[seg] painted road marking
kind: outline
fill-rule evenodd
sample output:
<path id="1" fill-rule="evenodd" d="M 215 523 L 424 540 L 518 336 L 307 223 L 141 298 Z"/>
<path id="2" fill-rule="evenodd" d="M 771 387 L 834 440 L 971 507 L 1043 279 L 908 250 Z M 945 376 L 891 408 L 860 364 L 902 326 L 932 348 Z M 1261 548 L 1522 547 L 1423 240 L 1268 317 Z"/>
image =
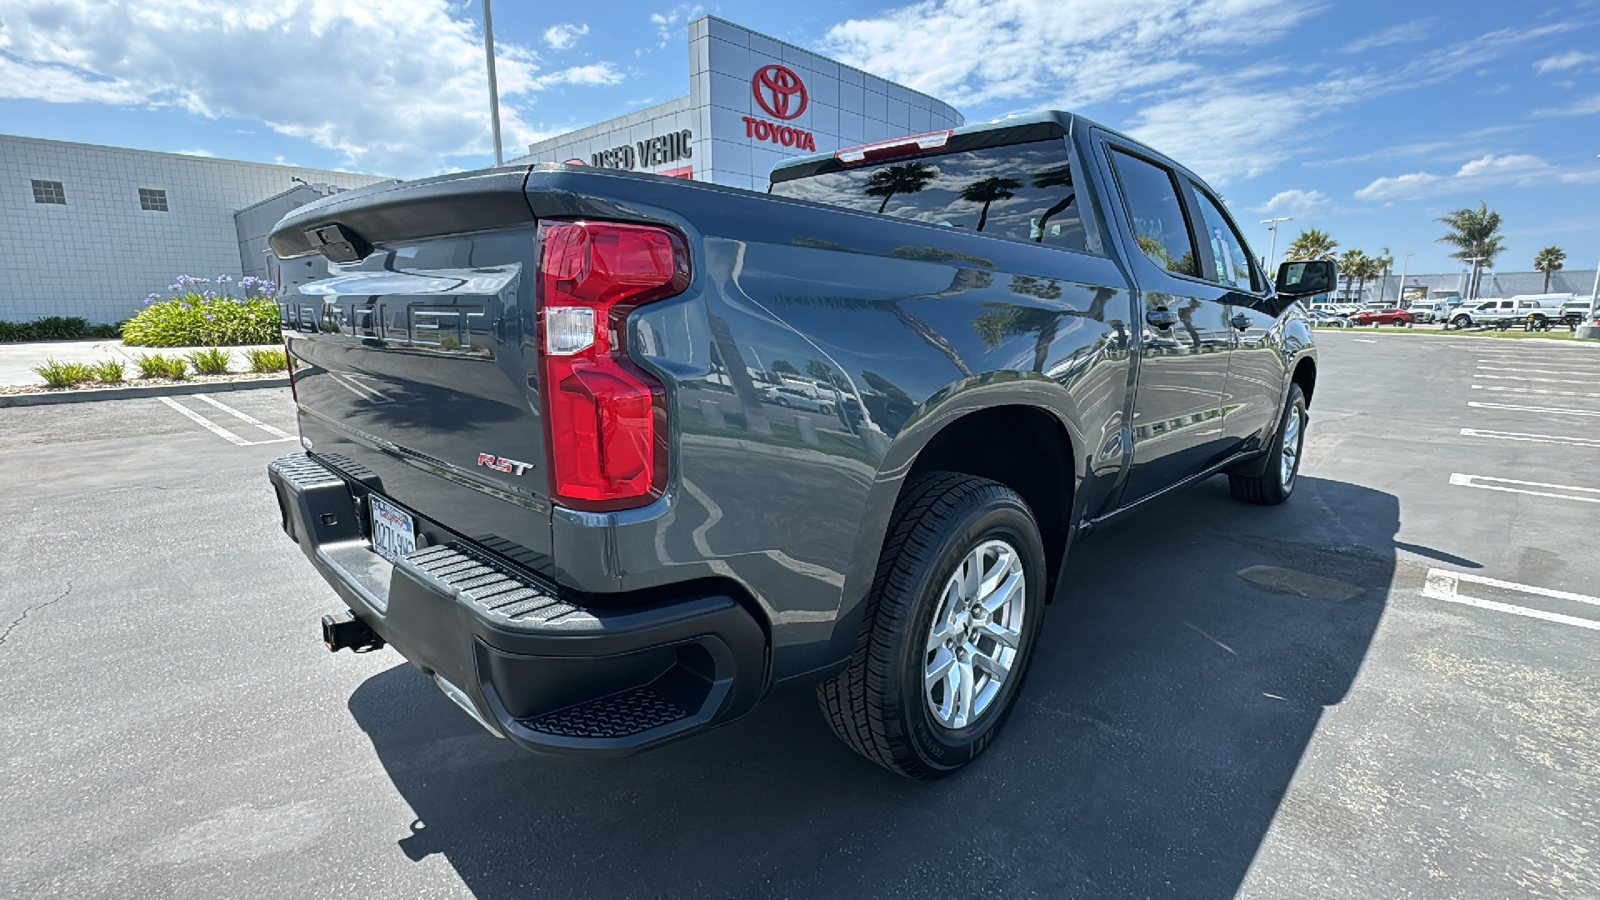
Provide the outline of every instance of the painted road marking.
<path id="1" fill-rule="evenodd" d="M 1513 375 L 1500 375 L 1474 374 L 1473 378 L 1489 380 L 1509 380 L 1542 383 L 1588 385 L 1595 385 L 1598 380 L 1586 380 L 1550 378 L 1542 378 Z M 1512 369 L 1497 369 L 1497 371 L 1527 371 Z M 1573 373 L 1546 372 L 1542 374 L 1571 374 Z M 1489 369 L 1492 367 L 1479 366 L 1478 369 Z"/>
<path id="2" fill-rule="evenodd" d="M 1427 574 L 1423 591 L 1424 596 L 1449 602 L 1593 630 L 1600 630 L 1600 621 L 1565 615 L 1507 603 L 1464 596 L 1459 591 L 1461 582 L 1480 584 L 1535 595 L 1600 606 L 1600 598 L 1502 581 L 1470 574 L 1431 568 Z"/>
<path id="3" fill-rule="evenodd" d="M 204 402 L 231 415 L 280 439 L 287 440 L 294 438 L 286 432 L 274 426 L 270 425 L 217 400 L 206 394 L 195 394 L 195 398 Z"/>
<path id="4" fill-rule="evenodd" d="M 1595 503 L 1600 503 L 1600 489 L 1524 481 L 1486 476 L 1479 476 L 1460 473 L 1452 473 L 1449 478 L 1449 484 L 1488 490 Z M 1526 488 L 1545 488 L 1562 491 L 1574 491 L 1595 496 L 1577 496 L 1546 491 L 1527 490 Z M 1509 487 L 1501 485 L 1516 485 L 1521 487 Z"/>
<path id="5" fill-rule="evenodd" d="M 158 397 L 161 402 L 212 433 L 238 446 L 249 446 L 293 440 L 293 437 L 262 423 L 263 429 L 286 435 L 283 437 L 260 441 L 250 441 L 221 426 L 195 411 L 178 403 L 170 397 Z M 245 414 L 230 410 L 242 418 Z"/>
<path id="6" fill-rule="evenodd" d="M 1472 384 L 1471 388 L 1477 390 L 1559 396 L 1595 398 L 1600 397 L 1600 393 L 1575 391 L 1555 390 L 1493 385 L 1484 385 Z"/>
<path id="7" fill-rule="evenodd" d="M 1592 417 L 1600 417 L 1600 411 L 1579 410 L 1566 408 L 1528 406 L 1469 401 L 1466 405 L 1471 408 L 1522 411 Z"/>
<path id="8" fill-rule="evenodd" d="M 1593 370 L 1585 367 L 1600 366 L 1600 358 L 1592 360 L 1588 359 L 1564 359 L 1516 357 L 1504 357 L 1502 358 L 1488 358 L 1476 360 L 1480 365 L 1493 366 L 1512 366 L 1516 369 L 1524 369 L 1528 367 L 1578 366 L 1577 374 L 1586 374 Z"/>
<path id="9" fill-rule="evenodd" d="M 1367 343 L 1372 344 L 1377 343 L 1377 341 L 1369 339 L 1352 339 L 1353 342 Z"/>
<path id="10" fill-rule="evenodd" d="M 1585 447 L 1600 448 L 1600 439 L 1581 437 L 1557 436 L 1463 428 L 1460 432 L 1462 436 L 1479 437 L 1517 441 L 1562 444 Z"/>

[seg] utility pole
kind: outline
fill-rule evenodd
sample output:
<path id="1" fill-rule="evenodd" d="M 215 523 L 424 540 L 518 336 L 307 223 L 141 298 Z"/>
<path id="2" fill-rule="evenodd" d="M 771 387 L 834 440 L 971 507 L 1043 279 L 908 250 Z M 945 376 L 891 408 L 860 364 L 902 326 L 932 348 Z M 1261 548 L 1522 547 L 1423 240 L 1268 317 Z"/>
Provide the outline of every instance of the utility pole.
<path id="1" fill-rule="evenodd" d="M 1263 268 L 1271 268 L 1276 266 L 1276 254 L 1275 250 L 1277 230 L 1280 222 L 1292 221 L 1294 217 L 1275 217 L 1267 220 L 1261 220 L 1261 224 L 1268 224 L 1271 235 L 1271 247 L 1269 251 L 1268 264 Z"/>
<path id="2" fill-rule="evenodd" d="M 495 64 L 495 58 L 490 4 L 490 0 L 482 0 L 482 9 L 490 105 L 494 146 L 495 165 L 499 168 L 503 163 L 501 132 Z"/>

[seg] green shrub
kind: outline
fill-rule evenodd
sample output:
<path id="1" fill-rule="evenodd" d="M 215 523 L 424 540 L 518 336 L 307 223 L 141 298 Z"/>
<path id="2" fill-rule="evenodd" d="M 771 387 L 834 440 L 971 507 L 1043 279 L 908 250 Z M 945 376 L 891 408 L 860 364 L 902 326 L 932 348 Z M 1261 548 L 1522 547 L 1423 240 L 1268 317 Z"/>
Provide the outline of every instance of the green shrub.
<path id="1" fill-rule="evenodd" d="M 83 363 L 64 363 L 49 357 L 44 364 L 34 367 L 33 371 L 39 375 L 52 387 L 69 387 L 75 384 L 92 378 L 91 368 Z"/>
<path id="2" fill-rule="evenodd" d="M 224 346 L 277 343 L 282 340 L 277 303 L 269 299 L 255 298 L 238 300 L 224 297 L 210 297 L 188 294 L 177 298 L 152 303 L 122 325 L 122 337 L 127 345 L 153 347 Z"/>
<path id="3" fill-rule="evenodd" d="M 140 378 L 167 378 L 176 380 L 183 379 L 186 375 L 187 364 L 184 359 L 174 356 L 170 357 L 160 354 L 142 354 L 134 360 L 136 365 L 140 369 Z"/>
<path id="4" fill-rule="evenodd" d="M 117 336 L 117 325 L 91 325 L 82 317 L 44 317 L 28 322 L 13 322 L 0 320 L 0 342 L 15 342 L 41 340 L 59 340 L 85 338 L 113 338 Z"/>
<path id="5" fill-rule="evenodd" d="M 193 351 L 185 355 L 186 359 L 197 374 L 204 375 L 223 375 L 228 373 L 231 354 L 215 347 Z"/>
<path id="6" fill-rule="evenodd" d="M 246 349 L 244 353 L 249 363 L 250 371 L 256 373 L 268 373 L 286 370 L 287 366 L 285 351 L 278 349 Z"/>
<path id="7" fill-rule="evenodd" d="M 119 360 L 108 360 L 90 366 L 90 373 L 96 381 L 109 384 L 123 382 L 125 374 L 125 365 Z"/>

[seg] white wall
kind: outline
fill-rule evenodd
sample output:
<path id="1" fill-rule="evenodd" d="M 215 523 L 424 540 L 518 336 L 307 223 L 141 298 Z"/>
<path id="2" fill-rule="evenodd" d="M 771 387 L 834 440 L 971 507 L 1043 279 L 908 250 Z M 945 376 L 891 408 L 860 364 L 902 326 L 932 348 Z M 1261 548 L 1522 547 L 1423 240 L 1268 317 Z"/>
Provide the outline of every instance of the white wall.
<path id="1" fill-rule="evenodd" d="M 685 97 L 529 146 L 529 157 L 515 162 L 560 162 L 575 158 L 589 161 L 593 153 L 685 129 L 693 130 L 691 158 L 652 167 L 636 166 L 634 170 L 658 172 L 693 164 L 693 178 L 746 189 L 765 190 L 770 169 L 782 159 L 825 152 L 888 138 L 956 127 L 966 123 L 960 112 L 943 101 L 708 15 L 688 23 L 691 92 Z M 801 115 L 783 121 L 763 110 L 753 96 L 752 79 L 766 65 L 782 65 L 799 77 L 806 90 L 807 104 Z M 811 133 L 815 150 L 787 147 L 749 136 L 745 116 Z"/>
<path id="2" fill-rule="evenodd" d="M 49 315 L 80 316 L 94 322 L 116 322 L 135 313 L 150 292 L 162 293 L 179 273 L 211 278 L 223 273 L 236 280 L 242 273 L 235 211 L 294 187 L 291 176 L 351 189 L 385 179 L 371 176 L 0 135 L 0 320 L 26 320 Z M 31 187 L 32 178 L 63 182 L 67 205 L 36 204 Z M 138 188 L 165 189 L 169 212 L 141 210 Z"/>

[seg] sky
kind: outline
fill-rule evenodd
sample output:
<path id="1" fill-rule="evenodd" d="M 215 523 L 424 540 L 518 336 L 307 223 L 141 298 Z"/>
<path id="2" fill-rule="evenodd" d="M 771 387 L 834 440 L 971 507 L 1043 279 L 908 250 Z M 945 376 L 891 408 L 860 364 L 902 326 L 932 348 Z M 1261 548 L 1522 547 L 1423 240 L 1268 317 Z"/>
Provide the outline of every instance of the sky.
<path id="1" fill-rule="evenodd" d="M 1222 193 L 1257 254 L 1266 255 L 1271 237 L 1260 219 L 1285 215 L 1277 250 L 1305 226 L 1327 230 L 1346 248 L 1389 252 L 1412 273 L 1456 272 L 1437 217 L 1481 202 L 1502 214 L 1506 252 L 1495 264 L 1499 271 L 1527 270 L 1539 248 L 1563 246 L 1569 270 L 1595 267 L 1600 250 L 1600 0 L 1489 2 L 1485 0 L 1329 0 L 919 0 L 813 0 L 802 5 L 733 0 L 700 4 L 612 0 L 603 7 L 498 0 L 493 10 L 506 156 L 519 155 L 528 143 L 689 93 L 686 23 L 705 12 L 838 59 L 953 103 L 974 123 L 1041 107 L 1072 110 L 1139 138 L 1199 173 Z M 0 0 L 0 133 L 410 177 L 484 166 L 493 161 L 478 0 L 385 0 L 379 4 L 292 0 Z"/>

